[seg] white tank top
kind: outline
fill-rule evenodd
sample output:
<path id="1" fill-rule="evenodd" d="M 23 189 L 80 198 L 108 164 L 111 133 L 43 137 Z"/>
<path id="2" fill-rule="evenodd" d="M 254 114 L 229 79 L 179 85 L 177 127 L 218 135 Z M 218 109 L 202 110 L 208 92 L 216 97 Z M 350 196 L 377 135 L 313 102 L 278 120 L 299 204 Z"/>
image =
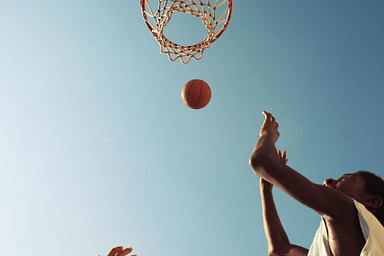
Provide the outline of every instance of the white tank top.
<path id="1" fill-rule="evenodd" d="M 365 245 L 361 251 L 360 256 L 384 256 L 384 228 L 374 215 L 366 209 L 364 205 L 354 200 L 355 206 L 358 211 L 358 215 L 362 232 L 366 241 Z M 307 256 L 331 256 L 330 247 L 328 241 L 328 236 L 327 231 L 324 220 L 322 220 L 316 234 Z"/>

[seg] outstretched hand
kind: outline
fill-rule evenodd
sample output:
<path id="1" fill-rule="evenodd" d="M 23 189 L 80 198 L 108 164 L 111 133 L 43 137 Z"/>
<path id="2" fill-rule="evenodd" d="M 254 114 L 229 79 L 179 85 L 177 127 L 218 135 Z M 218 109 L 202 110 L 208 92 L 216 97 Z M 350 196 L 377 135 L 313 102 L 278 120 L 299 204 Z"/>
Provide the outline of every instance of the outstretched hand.
<path id="1" fill-rule="evenodd" d="M 280 135 L 279 131 L 278 133 L 278 128 L 279 126 L 274 117 L 269 112 L 263 111 L 264 117 L 265 115 L 265 120 L 262 127 L 260 131 L 260 137 L 264 135 L 271 135 L 273 139 L 273 140 L 275 143 L 278 139 Z"/>
<path id="2" fill-rule="evenodd" d="M 106 255 L 109 256 L 125 256 L 132 252 L 133 249 L 131 247 L 129 248 L 124 249 L 124 247 L 120 246 L 118 247 L 112 248 L 108 254 Z M 133 255 L 131 256 L 135 256 L 137 255 Z"/>

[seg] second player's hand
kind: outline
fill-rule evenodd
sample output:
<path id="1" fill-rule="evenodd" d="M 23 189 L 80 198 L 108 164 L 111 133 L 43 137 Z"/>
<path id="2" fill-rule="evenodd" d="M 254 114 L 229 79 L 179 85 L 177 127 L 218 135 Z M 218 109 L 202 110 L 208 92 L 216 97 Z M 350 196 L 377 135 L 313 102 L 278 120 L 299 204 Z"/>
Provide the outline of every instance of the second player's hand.
<path id="1" fill-rule="evenodd" d="M 117 246 L 119 247 L 112 248 L 110 251 L 107 255 L 108 256 L 125 256 L 132 252 L 133 249 L 130 247 L 131 248 L 127 248 L 123 249 L 125 248 L 121 246 Z M 131 256 L 135 256 L 137 255 L 133 255 Z"/>

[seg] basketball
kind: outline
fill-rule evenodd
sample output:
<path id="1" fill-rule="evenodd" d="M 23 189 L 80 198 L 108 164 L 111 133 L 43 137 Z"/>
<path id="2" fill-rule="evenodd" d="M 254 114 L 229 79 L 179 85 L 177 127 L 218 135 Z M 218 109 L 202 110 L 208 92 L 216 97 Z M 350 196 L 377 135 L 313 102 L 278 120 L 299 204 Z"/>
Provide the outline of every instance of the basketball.
<path id="1" fill-rule="evenodd" d="M 205 81 L 198 79 L 193 79 L 186 83 L 183 88 L 181 94 L 183 102 L 189 107 L 193 109 L 200 109 L 206 106 L 209 102 L 211 98 L 211 90 L 207 83 Z"/>

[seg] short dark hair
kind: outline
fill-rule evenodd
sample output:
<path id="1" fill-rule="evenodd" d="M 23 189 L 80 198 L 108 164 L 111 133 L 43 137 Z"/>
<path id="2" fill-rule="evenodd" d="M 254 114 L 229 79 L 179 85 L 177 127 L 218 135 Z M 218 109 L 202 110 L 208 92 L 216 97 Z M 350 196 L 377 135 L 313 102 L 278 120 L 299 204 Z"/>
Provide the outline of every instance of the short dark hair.
<path id="1" fill-rule="evenodd" d="M 384 227 L 384 180 L 380 177 L 376 175 L 373 173 L 366 171 L 359 171 L 354 174 L 361 177 L 362 177 L 365 183 L 364 188 L 365 192 L 370 195 L 374 196 L 378 196 L 382 198 L 383 202 L 383 204 L 378 208 L 374 214 L 379 221 Z"/>

